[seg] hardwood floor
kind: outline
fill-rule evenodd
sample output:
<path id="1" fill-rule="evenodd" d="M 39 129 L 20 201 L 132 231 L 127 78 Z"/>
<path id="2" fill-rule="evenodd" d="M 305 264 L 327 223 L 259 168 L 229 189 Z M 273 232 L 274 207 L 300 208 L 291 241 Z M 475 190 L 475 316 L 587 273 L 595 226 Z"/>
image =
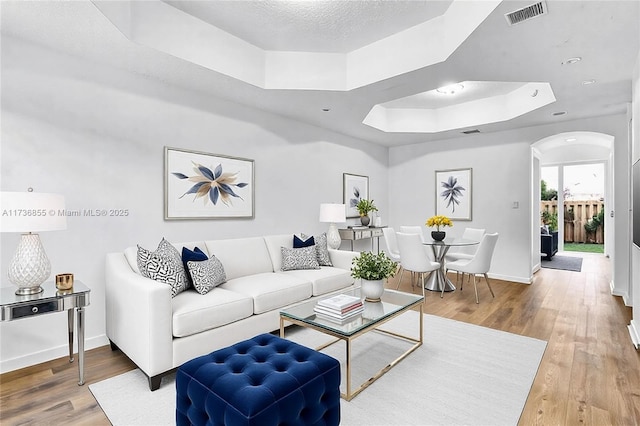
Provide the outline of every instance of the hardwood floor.
<path id="1" fill-rule="evenodd" d="M 483 279 L 479 285 L 480 305 L 475 304 L 473 284 L 465 284 L 464 290 L 445 294 L 442 300 L 439 294 L 428 292 L 424 307 L 427 313 L 545 340 L 548 345 L 520 420 L 519 425 L 638 425 L 640 421 L 640 354 L 632 345 L 626 327 L 631 318 L 631 309 L 624 306 L 621 298 L 610 295 L 609 283 L 611 278 L 609 260 L 601 255 L 586 255 L 581 273 L 543 269 L 538 272 L 532 286 L 493 280 L 492 286 L 496 296 L 493 300 Z M 0 375 L 0 424 L 5 425 L 110 425 L 89 390 L 88 385 L 136 368 L 120 351 L 113 352 L 106 346 L 87 352 L 85 361 L 87 385 L 77 386 L 77 365 L 64 358 Z M 400 290 L 411 291 L 409 274 L 405 274 Z M 395 289 L 396 277 L 387 285 Z"/>

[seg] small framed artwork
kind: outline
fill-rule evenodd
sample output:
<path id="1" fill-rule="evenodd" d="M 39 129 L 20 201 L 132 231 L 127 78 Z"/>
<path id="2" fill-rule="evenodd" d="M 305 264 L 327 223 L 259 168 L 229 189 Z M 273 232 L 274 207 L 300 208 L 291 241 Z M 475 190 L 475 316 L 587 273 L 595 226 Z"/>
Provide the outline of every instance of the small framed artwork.
<path id="1" fill-rule="evenodd" d="M 165 220 L 184 219 L 254 218 L 254 160 L 247 159 L 181 149 L 177 148 L 165 147 L 164 190 Z"/>
<path id="2" fill-rule="evenodd" d="M 369 180 L 368 176 L 357 175 L 353 174 L 343 173 L 343 201 L 346 207 L 346 218 L 353 218 L 360 216 L 356 207 L 356 206 L 361 199 L 369 199 Z"/>
<path id="3" fill-rule="evenodd" d="M 472 218 L 472 168 L 466 169 L 457 169 L 436 171 L 436 215 L 443 215 L 448 217 L 453 220 L 466 220 L 470 221 Z"/>

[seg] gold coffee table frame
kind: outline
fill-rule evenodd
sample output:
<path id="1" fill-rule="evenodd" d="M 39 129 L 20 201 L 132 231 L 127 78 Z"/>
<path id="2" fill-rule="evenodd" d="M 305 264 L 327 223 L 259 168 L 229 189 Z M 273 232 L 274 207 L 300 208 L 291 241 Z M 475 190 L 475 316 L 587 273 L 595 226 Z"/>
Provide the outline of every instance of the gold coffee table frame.
<path id="1" fill-rule="evenodd" d="M 316 322 L 312 313 L 303 319 L 286 310 L 280 312 L 280 337 L 285 338 L 285 321 L 326 334 L 336 338 L 316 348 L 319 351 L 340 341 L 344 341 L 346 346 L 346 393 L 341 393 L 341 397 L 347 401 L 351 400 L 423 344 L 423 297 L 391 290 L 385 290 L 385 295 L 400 295 L 415 296 L 415 300 L 404 305 L 396 306 L 394 311 L 374 320 L 358 329 L 353 333 L 341 331 L 337 325 L 333 326 L 328 322 Z M 352 391 L 351 366 L 351 344 L 354 339 L 371 331 L 374 331 L 407 341 L 413 344 L 409 349 L 384 367 L 363 383 L 356 389 Z M 386 330 L 378 329 L 379 326 L 417 306 L 419 307 L 419 338 L 416 338 Z M 302 307 L 311 308 L 311 313 L 318 300 L 314 300 L 298 306 L 298 310 Z M 352 291 L 345 294 L 353 294 Z"/>

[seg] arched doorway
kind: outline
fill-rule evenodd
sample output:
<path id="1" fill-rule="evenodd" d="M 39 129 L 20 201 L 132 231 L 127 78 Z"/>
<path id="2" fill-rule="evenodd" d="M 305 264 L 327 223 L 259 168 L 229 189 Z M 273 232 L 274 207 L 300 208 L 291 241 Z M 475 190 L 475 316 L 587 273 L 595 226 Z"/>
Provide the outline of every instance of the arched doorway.
<path id="1" fill-rule="evenodd" d="M 613 205 L 612 152 L 614 137 L 604 133 L 576 131 L 559 133 L 542 139 L 532 144 L 531 150 L 532 154 L 532 204 L 532 237 L 531 260 L 532 274 L 540 268 L 540 225 L 540 197 L 540 184 L 541 168 L 545 166 L 557 166 L 561 172 L 564 167 L 573 166 L 577 164 L 604 163 L 604 204 L 605 212 L 611 211 Z M 604 235 L 605 254 L 611 257 L 613 248 L 612 240 L 613 232 L 609 232 Z M 560 171 L 558 182 L 558 206 L 564 206 L 564 193 L 560 188 L 564 189 L 563 175 Z M 605 229 L 613 229 L 613 218 L 608 214 L 604 214 Z M 564 208 L 558 208 L 558 224 L 564 224 Z M 564 242 L 564 227 L 559 225 L 559 241 Z"/>

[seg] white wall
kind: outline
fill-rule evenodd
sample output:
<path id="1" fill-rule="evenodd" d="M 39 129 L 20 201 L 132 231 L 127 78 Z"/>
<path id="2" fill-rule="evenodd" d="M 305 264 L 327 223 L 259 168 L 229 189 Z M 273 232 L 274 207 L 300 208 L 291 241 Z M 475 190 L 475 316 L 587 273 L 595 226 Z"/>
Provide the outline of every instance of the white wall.
<path id="1" fill-rule="evenodd" d="M 493 260 L 490 276 L 528 284 L 532 279 L 530 249 L 531 245 L 530 186 L 531 154 L 530 145 L 546 137 L 567 131 L 590 131 L 613 135 L 619 161 L 626 161 L 628 154 L 623 152 L 627 142 L 626 118 L 623 114 L 561 123 L 488 134 L 472 135 L 435 142 L 392 148 L 389 154 L 389 203 L 392 214 L 390 224 L 395 227 L 407 224 L 424 224 L 425 220 L 435 213 L 435 169 L 473 168 L 473 210 L 471 222 L 455 222 L 453 228 L 446 231 L 458 237 L 465 227 L 485 228 L 488 232 L 500 233 Z M 628 211 L 628 183 L 617 182 L 615 191 L 625 196 L 616 197 L 616 211 Z M 616 241 L 628 235 L 628 220 L 619 217 L 616 229 Z M 628 290 L 628 275 L 622 271 L 617 274 L 622 293 Z M 520 204 L 518 210 L 511 207 L 516 201 Z M 623 259 L 626 266 L 628 261 Z"/>
<path id="2" fill-rule="evenodd" d="M 632 315 L 632 320 L 629 328 L 632 340 L 635 342 L 637 349 L 640 344 L 640 249 L 631 243 L 630 245 L 631 273 L 630 281 L 632 285 L 630 289 L 633 310 Z M 640 160 L 640 52 L 639 52 L 634 70 L 633 82 L 632 121 L 632 140 L 633 144 L 630 165 Z M 638 214 L 634 210 L 633 214 Z"/>
<path id="3" fill-rule="evenodd" d="M 137 244 L 153 248 L 163 236 L 172 241 L 184 241 L 299 232 L 316 233 L 327 228 L 318 222 L 319 203 L 342 201 L 342 176 L 344 172 L 370 176 L 370 197 L 375 199 L 382 215 L 387 215 L 387 149 L 232 103 L 181 90 L 142 76 L 104 68 L 3 36 L 2 43 L 2 103 L 1 190 L 23 191 L 32 186 L 36 191 L 64 194 L 68 209 L 129 209 L 129 217 L 69 217 L 66 231 L 42 233 L 41 238 L 52 263 L 52 273 L 71 272 L 91 288 L 91 304 L 87 310 L 87 348 L 105 344 L 104 255 Z M 255 159 L 255 220 L 233 220 L 163 221 L 163 149 L 164 145 Z M 0 324 L 0 371 L 6 371 L 65 355 L 66 349 L 66 315 L 54 314 Z M 6 278 L 7 268 L 18 242 L 19 235 L 1 234 L 0 273 Z M 5 278 L 1 285 L 10 285 Z"/>

